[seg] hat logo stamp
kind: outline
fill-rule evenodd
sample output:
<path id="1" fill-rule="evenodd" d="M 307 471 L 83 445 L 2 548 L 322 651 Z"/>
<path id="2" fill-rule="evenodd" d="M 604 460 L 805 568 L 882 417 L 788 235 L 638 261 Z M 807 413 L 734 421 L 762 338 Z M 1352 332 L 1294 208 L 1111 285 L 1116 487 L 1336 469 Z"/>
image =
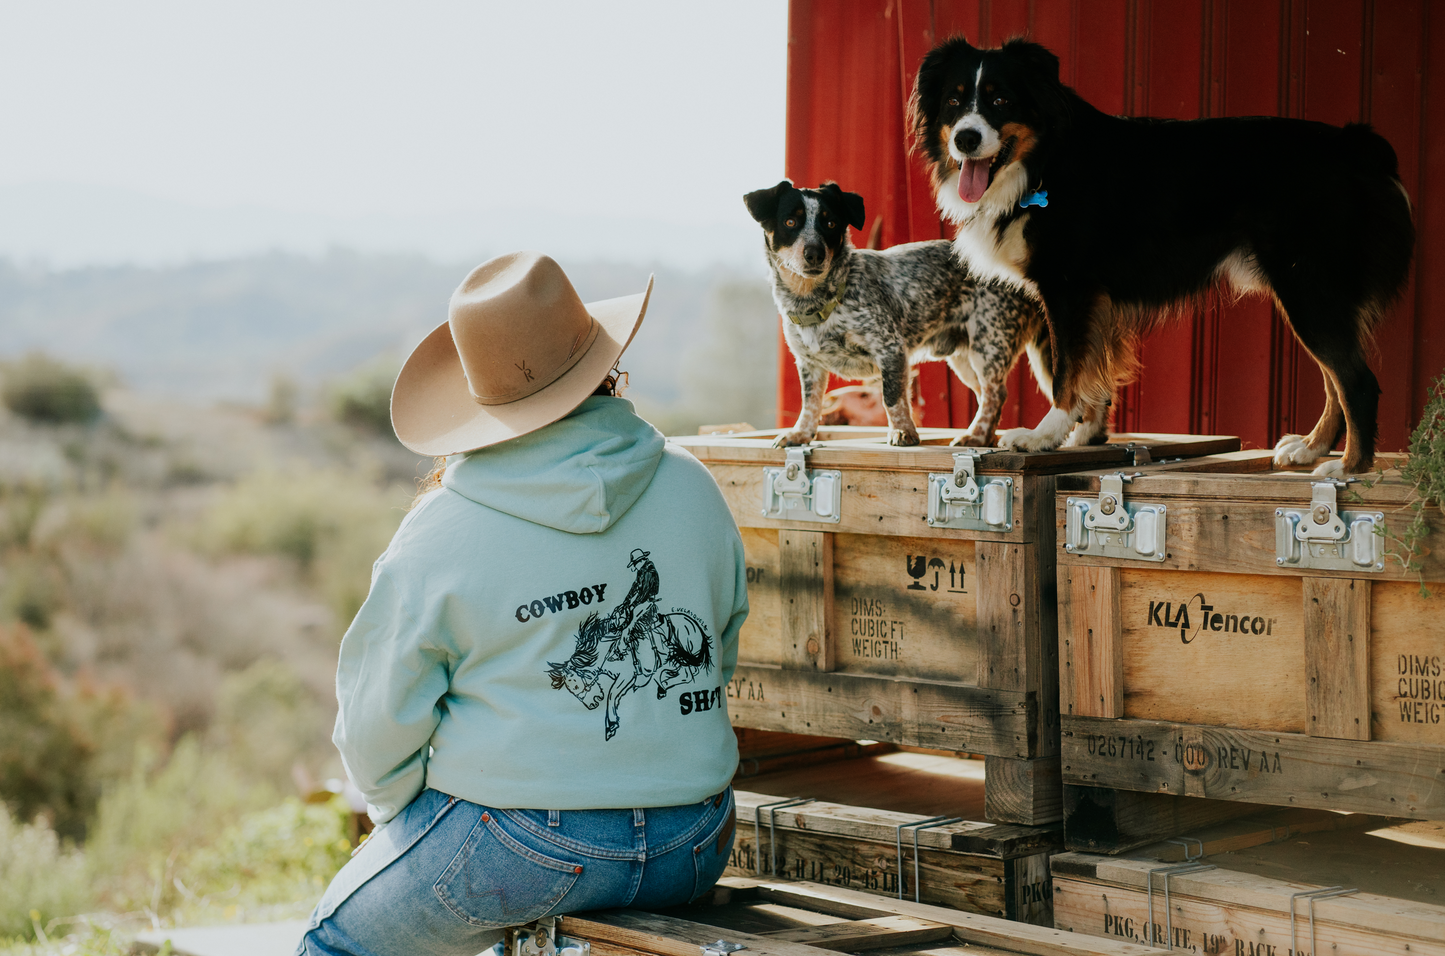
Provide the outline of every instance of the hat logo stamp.
<path id="1" fill-rule="evenodd" d="M 533 370 L 528 368 L 524 359 L 521 363 L 513 363 L 524 374 L 526 382 L 532 382 L 534 378 Z"/>

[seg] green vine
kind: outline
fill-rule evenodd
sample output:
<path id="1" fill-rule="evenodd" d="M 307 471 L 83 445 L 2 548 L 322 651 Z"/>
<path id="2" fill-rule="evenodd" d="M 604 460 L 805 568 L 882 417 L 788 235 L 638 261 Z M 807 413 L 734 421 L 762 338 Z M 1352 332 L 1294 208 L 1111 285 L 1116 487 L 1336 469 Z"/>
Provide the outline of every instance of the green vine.
<path id="1" fill-rule="evenodd" d="M 1393 511 L 1390 517 L 1376 527 L 1375 532 L 1385 539 L 1385 556 L 1398 562 L 1402 569 L 1416 576 L 1422 597 L 1429 597 L 1431 593 L 1423 581 L 1424 560 L 1431 552 L 1428 542 L 1431 529 L 1427 510 L 1445 503 L 1445 374 L 1432 383 L 1421 421 L 1411 436 L 1407 458 L 1400 471 L 1401 480 L 1412 488 L 1411 500 Z M 1383 470 L 1374 479 L 1360 482 L 1366 488 L 1372 488 L 1384 478 Z M 1395 519 L 1403 522 L 1396 531 Z"/>

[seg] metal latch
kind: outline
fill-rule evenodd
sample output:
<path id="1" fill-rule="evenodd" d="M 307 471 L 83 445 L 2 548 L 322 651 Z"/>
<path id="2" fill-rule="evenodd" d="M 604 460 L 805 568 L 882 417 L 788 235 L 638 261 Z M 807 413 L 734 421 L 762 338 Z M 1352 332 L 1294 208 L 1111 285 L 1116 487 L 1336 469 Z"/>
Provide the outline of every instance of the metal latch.
<path id="1" fill-rule="evenodd" d="M 1309 510 L 1281 508 L 1276 510 L 1276 538 L 1277 566 L 1330 570 L 1379 571 L 1384 569 L 1381 535 L 1377 529 L 1384 519 L 1383 513 L 1342 511 L 1338 507 L 1338 490 L 1347 487 L 1350 480 L 1332 479 L 1313 483 Z"/>
<path id="2" fill-rule="evenodd" d="M 981 477 L 977 475 L 977 462 L 986 453 L 976 449 L 953 454 L 954 466 L 952 473 L 929 473 L 927 523 L 932 527 L 956 528 L 985 531 L 1007 531 L 1013 528 L 1013 479 L 1009 477 Z"/>
<path id="3" fill-rule="evenodd" d="M 1163 561 L 1167 558 L 1166 539 L 1166 506 L 1162 504 L 1127 501 L 1123 485 L 1139 475 L 1116 474 L 1100 476 L 1100 491 L 1097 499 L 1069 498 L 1066 502 L 1066 552 L 1132 560 Z"/>
<path id="4" fill-rule="evenodd" d="M 841 472 L 834 470 L 808 470 L 806 457 L 813 450 L 805 445 L 786 449 L 785 464 L 781 467 L 764 467 L 762 516 L 776 519 L 833 523 L 841 522 Z"/>
<path id="5" fill-rule="evenodd" d="M 556 934 L 556 917 L 545 917 L 510 931 L 516 934 L 511 956 L 590 956 L 590 941 Z"/>
<path id="6" fill-rule="evenodd" d="M 713 943 L 700 946 L 702 956 L 729 956 L 733 953 L 748 949 L 745 945 L 720 939 Z"/>

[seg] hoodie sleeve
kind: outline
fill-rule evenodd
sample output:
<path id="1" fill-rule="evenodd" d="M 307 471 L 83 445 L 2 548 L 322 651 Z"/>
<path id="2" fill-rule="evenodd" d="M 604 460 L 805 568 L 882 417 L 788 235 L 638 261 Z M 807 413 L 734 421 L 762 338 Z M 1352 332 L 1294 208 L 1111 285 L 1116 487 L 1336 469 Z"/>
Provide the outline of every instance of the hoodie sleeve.
<path id="1" fill-rule="evenodd" d="M 450 685 L 450 655 L 436 640 L 437 628 L 409 613 L 402 599 L 405 590 L 384 557 L 377 568 L 368 597 L 342 640 L 337 673 L 338 716 L 333 737 L 349 776 L 366 798 L 369 814 L 378 825 L 387 821 L 408 805 L 424 788 L 429 743 L 441 717 L 442 700 Z"/>
<path id="2" fill-rule="evenodd" d="M 724 687 L 731 681 L 737 663 L 740 631 L 749 613 L 747 586 L 747 573 L 745 553 L 740 536 L 734 526 L 732 533 L 735 557 L 734 562 L 735 581 L 734 586 L 734 601 L 732 613 L 720 639 L 721 677 Z"/>

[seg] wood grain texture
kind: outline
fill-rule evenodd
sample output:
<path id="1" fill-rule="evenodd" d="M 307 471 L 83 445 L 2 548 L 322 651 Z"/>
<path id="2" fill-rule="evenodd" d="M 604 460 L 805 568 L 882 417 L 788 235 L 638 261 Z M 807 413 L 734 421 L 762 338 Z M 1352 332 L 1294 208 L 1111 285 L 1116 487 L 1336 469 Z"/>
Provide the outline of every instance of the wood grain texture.
<path id="1" fill-rule="evenodd" d="M 763 881 L 749 882 L 761 898 L 848 918 L 859 918 L 886 913 L 907 915 L 950 923 L 959 939 L 969 944 L 993 947 L 1030 956 L 1157 956 L 1157 951 L 1131 942 L 1110 940 L 1074 934 L 1049 927 L 1005 920 L 985 915 L 948 910 L 935 906 L 868 894 L 861 891 L 806 882 Z"/>
<path id="2" fill-rule="evenodd" d="M 1028 760 L 994 757 L 986 757 L 985 814 L 989 821 L 1036 826 L 1057 822 L 1062 819 L 1062 786 L 1059 756 L 1055 755 Z"/>
<path id="3" fill-rule="evenodd" d="M 1372 735 L 1373 739 L 1428 744 L 1445 748 L 1445 589 L 1436 588 L 1431 597 L 1423 597 L 1414 582 L 1376 582 L 1371 586 L 1370 619 Z"/>
<path id="4" fill-rule="evenodd" d="M 766 664 L 780 664 L 782 660 L 782 625 L 779 532 L 771 528 L 755 528 L 743 527 L 740 531 L 744 547 L 749 605 L 749 614 L 739 634 L 739 659 Z"/>
<path id="5" fill-rule="evenodd" d="M 677 918 L 639 910 L 606 910 L 587 913 L 585 917 L 571 915 L 558 918 L 558 934 L 616 945 L 660 956 L 698 956 L 699 947 L 715 941 L 718 933 L 717 928 Z M 749 953 L 761 956 L 824 956 L 835 951 L 731 930 L 728 941 L 744 943 Z"/>
<path id="6" fill-rule="evenodd" d="M 1368 741 L 1371 735 L 1370 668 L 1370 581 L 1341 578 L 1308 578 L 1303 580 L 1304 634 L 1303 639 L 1307 676 L 1305 697 L 1308 720 L 1302 730 L 1313 736 Z"/>
<path id="7" fill-rule="evenodd" d="M 1128 567 L 1119 570 L 1123 676 L 1123 717 L 1230 726 L 1252 729 L 1304 732 L 1307 726 L 1305 636 L 1308 632 L 1298 583 L 1259 575 L 1167 571 Z"/>
<path id="8" fill-rule="evenodd" d="M 737 726 L 761 729 L 886 741 L 913 746 L 977 754 L 1028 758 L 1037 756 L 1037 700 L 1033 695 L 934 681 L 901 679 L 857 674 L 809 672 L 741 663 L 725 689 L 731 721 Z"/>
<path id="9" fill-rule="evenodd" d="M 975 568 L 975 542 L 892 536 L 842 534 L 834 535 L 833 630 L 836 635 L 838 671 L 973 682 L 980 651 L 977 618 L 977 601 L 981 584 Z"/>
<path id="10" fill-rule="evenodd" d="M 952 940 L 953 928 L 946 924 L 904 916 L 886 916 L 862 920 L 847 921 L 795 929 L 772 931 L 760 934 L 770 939 L 804 943 L 808 945 L 844 950 L 854 953 L 877 949 L 922 944 Z"/>
<path id="11" fill-rule="evenodd" d="M 1064 719 L 1062 767 L 1064 783 L 1153 793 L 1188 794 L 1217 799 L 1432 819 L 1445 817 L 1445 751 L 1436 746 L 1375 741 L 1360 741 L 1141 720 L 1107 720 L 1078 716 Z"/>
<path id="12" fill-rule="evenodd" d="M 833 535 L 827 532 L 784 530 L 778 532 L 782 666 L 826 672 L 835 667 L 835 648 L 832 632 L 833 610 Z"/>
<path id="13" fill-rule="evenodd" d="M 1061 665 L 1060 682 L 1060 714 L 1116 718 L 1123 713 L 1123 666 L 1120 609 L 1120 573 L 1117 568 L 1082 566 L 1065 562 L 1060 564 L 1058 573 L 1060 578 L 1059 633 Z"/>
<path id="14" fill-rule="evenodd" d="M 1313 887 L 1307 874 L 1287 881 L 1231 868 L 1227 862 L 1217 869 L 1174 875 L 1169 880 L 1175 948 L 1197 952 L 1236 953 L 1236 939 L 1283 953 L 1290 951 L 1290 895 Z M 1155 875 L 1153 926 L 1147 912 L 1148 870 L 1159 865 L 1154 861 L 1068 853 L 1053 857 L 1057 925 L 1079 931 L 1165 945 L 1165 928 L 1161 876 Z M 1319 901 L 1314 906 L 1317 952 L 1354 956 L 1445 954 L 1445 907 L 1363 892 Z M 1296 930 L 1305 946 L 1308 935 L 1307 904 L 1296 902 Z M 1218 940 L 1207 949 L 1200 934 Z"/>

